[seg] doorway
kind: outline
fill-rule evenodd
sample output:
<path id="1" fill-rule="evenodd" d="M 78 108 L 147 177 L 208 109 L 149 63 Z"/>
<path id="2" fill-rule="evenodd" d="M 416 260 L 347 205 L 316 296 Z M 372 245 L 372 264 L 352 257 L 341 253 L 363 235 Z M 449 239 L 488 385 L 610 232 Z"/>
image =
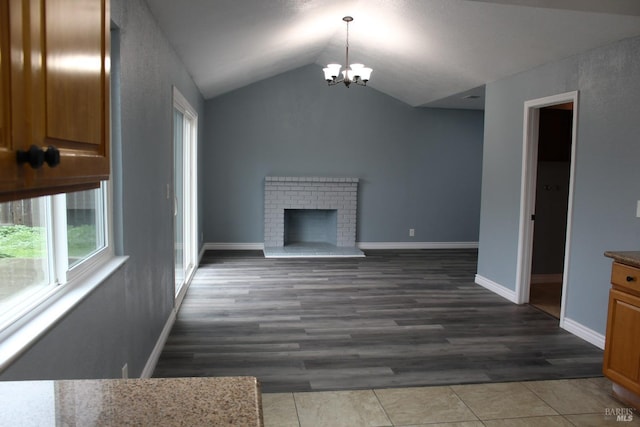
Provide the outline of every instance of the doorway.
<path id="1" fill-rule="evenodd" d="M 569 259 L 568 258 L 571 234 L 571 220 L 577 121 L 578 92 L 573 92 L 525 102 L 522 192 L 516 292 L 518 303 L 527 303 L 559 319 L 561 327 L 563 322 Z"/>
<path id="2" fill-rule="evenodd" d="M 533 240 L 530 283 L 529 304 L 559 319 L 560 315 L 566 234 L 571 158 L 573 112 L 573 102 L 542 107 L 539 112 L 537 158 Z"/>

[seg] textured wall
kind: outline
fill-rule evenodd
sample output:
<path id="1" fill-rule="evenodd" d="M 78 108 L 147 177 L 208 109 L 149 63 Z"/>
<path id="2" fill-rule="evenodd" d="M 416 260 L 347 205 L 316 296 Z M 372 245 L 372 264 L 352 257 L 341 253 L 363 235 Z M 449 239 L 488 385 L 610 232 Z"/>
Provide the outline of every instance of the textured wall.
<path id="1" fill-rule="evenodd" d="M 129 261 L 77 307 L 2 375 L 0 379 L 53 378 L 96 378 L 121 377 L 121 366 L 127 362 L 130 376 L 139 376 L 173 307 L 174 302 L 172 204 L 166 196 L 166 185 L 172 183 L 172 85 L 176 86 L 202 117 L 204 102 L 190 77 L 162 34 L 143 0 L 111 0 L 112 20 L 120 30 L 120 75 L 115 78 L 121 85 L 120 95 L 121 117 L 115 117 L 114 178 L 114 202 L 117 252 L 130 256 Z M 118 132 L 121 138 L 121 147 L 117 142 Z"/>
<path id="2" fill-rule="evenodd" d="M 173 128 L 172 85 L 176 86 L 202 117 L 203 100 L 177 56 L 168 44 L 143 0 L 122 1 L 121 32 L 122 175 L 123 241 L 124 254 L 131 256 L 126 268 L 126 314 L 130 328 L 128 336 L 129 368 L 132 375 L 139 375 L 174 305 L 173 250 L 173 200 L 166 195 L 166 187 L 173 183 Z"/>
<path id="3" fill-rule="evenodd" d="M 635 217 L 636 202 L 640 197 L 640 170 L 636 167 L 640 152 L 638 137 L 640 133 L 640 105 L 637 100 L 640 89 L 640 38 L 633 38 L 525 72 L 487 85 L 486 98 L 479 261 L 478 274 L 510 289 L 515 290 L 522 153 L 523 107 L 525 101 L 579 89 L 577 149 L 572 237 L 567 295 L 566 316 L 571 319 L 599 333 L 605 333 L 608 285 L 610 274 L 610 260 L 603 257 L 604 250 L 637 250 L 640 242 L 640 220 Z"/>
<path id="4" fill-rule="evenodd" d="M 204 159 L 208 172 L 203 183 L 205 211 L 205 242 L 263 242 L 263 184 L 265 176 L 331 176 L 359 178 L 357 242 L 445 242 L 478 241 L 483 115 L 481 111 L 412 108 L 369 87 L 326 87 L 320 66 L 310 65 L 252 85 L 207 101 L 205 108 L 205 138 Z M 414 239 L 408 236 L 409 227 L 417 230 Z"/>

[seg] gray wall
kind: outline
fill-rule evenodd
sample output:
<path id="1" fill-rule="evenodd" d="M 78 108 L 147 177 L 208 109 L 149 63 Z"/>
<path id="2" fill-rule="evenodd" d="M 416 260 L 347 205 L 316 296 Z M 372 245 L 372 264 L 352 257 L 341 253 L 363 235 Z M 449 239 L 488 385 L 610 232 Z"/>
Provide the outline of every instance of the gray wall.
<path id="1" fill-rule="evenodd" d="M 485 127 L 478 274 L 515 291 L 523 128 L 523 107 L 524 101 L 579 89 L 577 151 L 572 237 L 566 311 L 567 317 L 599 333 L 605 332 L 610 266 L 610 260 L 602 256 L 605 250 L 637 250 L 640 242 L 640 219 L 635 217 L 636 202 L 640 197 L 640 169 L 636 167 L 640 154 L 640 119 L 640 105 L 637 99 L 640 92 L 640 38 L 634 38 L 540 67 L 487 85 L 486 92 Z"/>
<path id="2" fill-rule="evenodd" d="M 326 87 L 320 66 L 310 65 L 209 100 L 205 104 L 205 145 L 203 155 L 207 170 L 204 182 L 205 242 L 259 243 L 263 241 L 263 188 L 265 176 L 340 176 L 360 178 L 357 242 L 451 242 L 478 240 L 483 117 L 482 111 L 412 108 L 369 87 Z M 415 238 L 409 238 L 408 228 L 416 228 Z"/>
<path id="3" fill-rule="evenodd" d="M 122 138 L 119 148 L 117 131 L 114 137 L 114 160 L 122 162 L 114 167 L 114 171 L 121 171 L 121 176 L 115 176 L 115 206 L 118 235 L 121 240 L 117 242 L 118 251 L 131 257 L 128 262 L 1 375 L 0 379 L 104 378 L 121 376 L 121 366 L 127 362 L 130 376 L 139 376 L 173 307 L 173 255 L 172 204 L 165 194 L 166 185 L 172 183 L 172 85 L 177 86 L 202 118 L 204 102 L 195 85 L 165 38 L 142 0 L 112 0 L 112 20 L 120 29 L 121 73 L 118 77 L 121 85 L 120 98 L 122 117 L 116 125 Z"/>

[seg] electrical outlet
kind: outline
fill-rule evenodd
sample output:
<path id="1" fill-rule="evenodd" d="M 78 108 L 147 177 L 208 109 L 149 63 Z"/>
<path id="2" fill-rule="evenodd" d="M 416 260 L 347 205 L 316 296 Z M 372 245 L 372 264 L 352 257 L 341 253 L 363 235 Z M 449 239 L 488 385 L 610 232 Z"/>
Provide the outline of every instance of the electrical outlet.
<path id="1" fill-rule="evenodd" d="M 128 365 L 126 362 L 122 367 L 122 377 L 123 379 L 127 379 L 128 377 Z"/>
<path id="2" fill-rule="evenodd" d="M 409 235 L 410 237 L 414 237 L 415 235 L 415 229 L 411 228 L 410 230 L 409 228 Z"/>
<path id="3" fill-rule="evenodd" d="M 637 203 L 637 206 L 636 217 L 640 218 L 640 199 Z"/>

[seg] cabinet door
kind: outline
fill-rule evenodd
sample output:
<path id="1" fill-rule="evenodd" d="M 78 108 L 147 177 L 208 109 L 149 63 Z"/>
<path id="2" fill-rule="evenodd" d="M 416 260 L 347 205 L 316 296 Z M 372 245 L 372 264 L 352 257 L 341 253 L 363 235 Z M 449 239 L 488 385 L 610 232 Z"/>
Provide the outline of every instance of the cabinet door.
<path id="1" fill-rule="evenodd" d="M 10 157 L 12 149 L 10 134 L 10 105 L 11 101 L 9 96 L 11 87 L 10 82 L 10 60 L 9 35 L 10 31 L 9 20 L 9 2 L 0 2 L 0 156 L 2 156 L 2 168 L 0 168 L 0 181 L 13 181 L 15 176 L 15 172 L 7 171 L 5 164 L 8 166 L 9 162 L 4 160 L 5 156 Z"/>
<path id="2" fill-rule="evenodd" d="M 608 318 L 603 371 L 606 376 L 635 393 L 640 393 L 640 339 L 640 298 L 617 290 L 613 289 L 610 292 Z"/>
<path id="3" fill-rule="evenodd" d="M 109 0 L 30 0 L 31 57 L 32 113 L 31 143 L 41 147 L 54 146 L 61 152 L 61 162 L 55 167 L 44 166 L 36 171 L 31 185 L 36 188 L 56 186 L 60 192 L 88 184 L 95 184 L 109 177 L 109 79 L 110 75 Z"/>
<path id="4" fill-rule="evenodd" d="M 109 0 L 3 0 L 0 4 L 0 201 L 4 201 L 96 187 L 100 181 L 109 178 L 109 79 L 110 75 L 109 12 Z M 27 164 L 17 165 L 18 150 L 26 150 L 31 146 L 43 148 L 54 146 L 60 154 L 60 163 L 54 167 L 46 164 L 35 169 Z"/>
<path id="5" fill-rule="evenodd" d="M 16 150 L 22 148 L 19 144 L 26 138 L 23 127 L 16 127 L 12 124 L 17 120 L 24 120 L 24 107 L 25 103 L 24 90 L 24 80 L 22 58 L 22 28 L 22 5 L 21 0 L 0 1 L 0 191 L 14 191 L 24 185 L 24 170 L 16 165 Z"/>

